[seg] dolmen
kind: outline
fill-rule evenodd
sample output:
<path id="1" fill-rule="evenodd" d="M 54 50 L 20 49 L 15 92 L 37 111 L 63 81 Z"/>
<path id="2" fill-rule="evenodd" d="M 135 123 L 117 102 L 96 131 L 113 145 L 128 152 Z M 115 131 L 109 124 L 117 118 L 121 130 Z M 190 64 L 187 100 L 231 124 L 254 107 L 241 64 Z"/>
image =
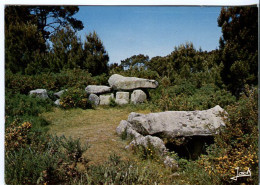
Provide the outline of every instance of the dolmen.
<path id="1" fill-rule="evenodd" d="M 86 93 L 89 95 L 88 98 L 95 106 L 102 105 L 109 105 L 112 99 L 117 104 L 122 105 L 130 103 L 136 104 L 145 102 L 147 100 L 147 96 L 144 90 L 149 89 L 153 89 L 158 87 L 158 82 L 154 80 L 144 79 L 145 78 L 129 77 L 125 77 L 118 74 L 113 74 L 108 80 L 109 86 L 101 85 L 88 85 L 85 89 Z M 47 89 L 37 89 L 29 92 L 29 95 L 44 99 L 48 99 Z M 57 98 L 54 104 L 58 106 L 60 105 L 60 99 L 62 95 L 67 89 L 52 94 Z"/>
<path id="2" fill-rule="evenodd" d="M 89 95 L 89 100 L 94 103 L 92 104 L 99 105 L 109 105 L 111 99 L 114 100 L 116 104 L 122 105 L 130 103 L 136 104 L 145 102 L 147 100 L 147 96 L 145 92 L 142 90 L 147 89 L 153 89 L 158 87 L 158 82 L 155 80 L 151 80 L 142 78 L 132 77 L 125 77 L 121 75 L 117 74 L 113 74 L 108 80 L 108 82 L 109 86 L 99 85 L 88 85 L 85 89 L 85 90 Z"/>
<path id="3" fill-rule="evenodd" d="M 170 141 L 177 138 L 196 138 L 201 137 L 206 139 L 206 141 L 209 136 L 213 137 L 216 133 L 217 135 L 221 129 L 225 127 L 222 113 L 227 114 L 224 109 L 223 109 L 218 105 L 210 109 L 199 111 L 170 111 L 154 113 L 144 114 L 136 113 L 134 112 L 130 113 L 127 120 L 122 120 L 119 125 L 116 129 L 118 135 L 125 133 L 128 138 L 133 139 L 130 143 L 126 148 L 130 148 L 133 146 L 144 145 L 146 148 L 148 140 L 154 147 L 158 148 L 162 155 L 166 155 L 168 150 L 167 143 L 164 142 L 165 140 Z M 196 142 L 193 147 L 197 147 L 197 149 L 193 150 L 192 149 L 188 152 L 197 152 L 198 148 L 202 149 L 202 143 L 203 139 L 200 138 L 197 145 Z M 169 159 L 169 156 L 164 156 L 167 157 L 167 164 L 174 159 Z M 183 151 L 185 147 L 181 146 Z"/>

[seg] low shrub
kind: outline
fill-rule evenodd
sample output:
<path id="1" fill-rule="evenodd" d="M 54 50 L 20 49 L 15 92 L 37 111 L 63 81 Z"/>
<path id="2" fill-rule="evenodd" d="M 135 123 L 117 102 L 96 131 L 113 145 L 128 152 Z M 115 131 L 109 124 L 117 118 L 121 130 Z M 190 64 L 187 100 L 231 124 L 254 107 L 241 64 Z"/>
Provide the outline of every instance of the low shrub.
<path id="1" fill-rule="evenodd" d="M 79 144 L 79 140 L 73 140 L 70 138 L 68 139 L 63 136 L 62 137 L 52 136 L 46 136 L 42 137 L 38 135 L 33 134 L 30 139 L 26 139 L 31 142 L 18 143 L 19 147 L 12 141 L 8 140 L 8 143 L 6 143 L 5 164 L 6 168 L 5 172 L 6 184 L 53 184 L 59 182 L 59 183 L 68 181 L 74 178 L 79 178 L 81 174 L 76 167 L 79 162 L 84 165 L 88 162 L 82 156 L 83 152 L 87 151 L 88 146 L 83 146 L 83 147 Z M 14 132 L 9 132 L 7 137 L 12 133 Z M 14 128 L 10 130 L 17 130 L 17 128 Z M 24 137 L 21 141 L 25 141 Z M 30 129 L 29 126 L 25 128 Z M 17 141 L 20 141 L 18 137 Z"/>
<path id="2" fill-rule="evenodd" d="M 110 97 L 109 102 L 109 106 L 112 107 L 116 107 L 117 106 L 117 102 L 116 104 L 115 99 Z"/>
<path id="3" fill-rule="evenodd" d="M 247 89 L 238 102 L 234 104 L 227 107 L 228 117 L 225 122 L 226 124 L 226 129 L 221 132 L 215 138 L 215 144 L 209 146 L 208 151 L 208 155 L 203 155 L 199 160 L 195 162 L 199 167 L 208 173 L 208 176 L 213 180 L 210 182 L 217 184 L 243 183 L 248 184 L 257 184 L 258 178 L 258 158 L 257 154 L 258 148 L 258 115 L 257 92 L 256 88 L 251 89 L 247 88 Z M 239 172 L 243 171 L 244 172 L 250 169 L 251 173 L 251 177 L 238 177 L 237 181 L 229 179 L 237 175 L 237 167 L 239 167 Z"/>
<path id="4" fill-rule="evenodd" d="M 98 76 L 94 78 L 91 75 L 88 71 L 79 69 L 66 69 L 68 70 L 64 70 L 59 73 L 43 73 L 35 75 L 23 75 L 18 73 L 14 74 L 8 71 L 5 75 L 5 80 L 6 88 L 10 90 L 14 93 L 28 94 L 30 90 L 39 89 L 46 89 L 49 91 L 57 91 L 61 89 L 65 89 L 71 87 L 84 88 L 88 85 L 93 84 L 99 84 L 104 82 L 107 78 L 105 75 Z"/>
<path id="5" fill-rule="evenodd" d="M 159 174 L 152 170 L 147 168 L 143 168 L 142 166 L 138 166 L 135 162 L 131 161 L 125 161 L 121 160 L 119 156 L 115 155 L 111 155 L 108 161 L 101 165 L 99 165 L 91 166 L 88 170 L 83 179 L 81 183 L 84 184 L 125 184 L 123 185 L 130 184 L 153 184 L 160 181 L 160 179 Z"/>
<path id="6" fill-rule="evenodd" d="M 87 95 L 86 91 L 83 90 L 78 88 L 69 88 L 68 90 L 63 93 L 60 99 L 60 103 L 61 107 L 65 109 L 74 108 L 78 107 L 79 108 L 85 109 L 92 108 L 92 104 L 91 103 L 88 99 L 88 95 Z"/>
<path id="7" fill-rule="evenodd" d="M 222 108 L 226 108 L 230 104 L 235 103 L 236 99 L 231 93 L 223 89 L 220 89 L 212 84 L 208 84 L 201 87 L 201 88 L 197 89 L 191 84 L 187 83 L 187 84 L 171 86 L 160 86 L 158 89 L 151 91 L 151 102 L 160 109 L 164 111 L 170 110 L 179 111 L 205 110 L 213 107 L 219 104 Z"/>

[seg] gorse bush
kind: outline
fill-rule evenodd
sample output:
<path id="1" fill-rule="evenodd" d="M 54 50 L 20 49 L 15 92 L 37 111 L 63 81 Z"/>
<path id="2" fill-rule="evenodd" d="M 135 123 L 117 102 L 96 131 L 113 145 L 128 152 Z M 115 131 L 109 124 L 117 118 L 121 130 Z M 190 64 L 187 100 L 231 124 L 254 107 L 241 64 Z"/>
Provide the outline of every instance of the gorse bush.
<path id="1" fill-rule="evenodd" d="M 193 165 L 198 165 L 202 168 L 207 172 L 209 177 L 214 184 L 227 184 L 235 182 L 229 178 L 233 177 L 237 175 L 237 167 L 239 167 L 239 172 L 243 171 L 251 170 L 252 177 L 248 177 L 238 178 L 238 183 L 256 184 L 258 179 L 258 168 L 257 164 L 259 159 L 257 155 L 258 145 L 258 129 L 257 124 L 258 116 L 257 93 L 256 88 L 250 89 L 247 86 L 247 89 L 238 102 L 232 105 L 228 106 L 227 110 L 228 114 L 228 119 L 225 120 L 226 128 L 220 134 L 215 136 L 215 144 L 211 145 L 208 149 L 208 155 L 204 155 Z"/>
<path id="2" fill-rule="evenodd" d="M 32 126 L 30 122 L 25 122 L 18 126 L 18 122 L 16 119 L 14 122 L 9 125 L 5 131 L 5 145 L 7 152 L 10 151 L 16 150 L 19 148 L 24 147 L 28 142 L 28 134 Z"/>
<path id="3" fill-rule="evenodd" d="M 87 95 L 86 91 L 78 88 L 70 88 L 62 94 L 60 101 L 60 106 L 65 109 L 74 108 L 78 107 L 83 109 L 92 108 L 92 104 L 91 103 L 88 99 L 88 95 Z"/>
<path id="4" fill-rule="evenodd" d="M 64 136 L 60 137 L 54 136 L 45 136 L 41 138 L 34 134 L 32 139 L 38 139 L 38 142 L 19 143 L 17 144 L 22 144 L 18 147 L 11 142 L 6 143 L 6 156 L 5 154 L 6 170 L 5 169 L 6 182 L 9 184 L 43 184 L 45 183 L 50 184 L 67 181 L 72 178 L 78 178 L 80 174 L 76 167 L 78 163 L 85 164 L 88 162 L 82 156 L 83 152 L 87 151 L 88 146 L 82 146 L 79 144 L 79 140 L 74 140 L 65 138 Z M 8 135 L 12 134 L 12 132 L 9 132 Z M 12 149 L 16 146 L 16 150 Z M 27 129 L 31 129 L 28 126 Z"/>

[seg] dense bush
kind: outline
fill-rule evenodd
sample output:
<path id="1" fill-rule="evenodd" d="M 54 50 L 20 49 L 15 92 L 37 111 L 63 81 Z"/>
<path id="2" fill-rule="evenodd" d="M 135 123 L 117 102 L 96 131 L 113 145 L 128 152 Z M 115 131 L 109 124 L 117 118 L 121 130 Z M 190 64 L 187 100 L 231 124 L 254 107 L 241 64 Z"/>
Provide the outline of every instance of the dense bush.
<path id="1" fill-rule="evenodd" d="M 102 81 L 102 78 L 98 78 L 96 77 L 95 79 L 91 77 L 91 74 L 84 70 L 78 69 L 75 69 L 71 70 L 64 70 L 59 73 L 44 73 L 36 75 L 31 76 L 29 75 L 13 74 L 9 72 L 6 73 L 5 78 L 6 88 L 10 89 L 14 93 L 28 94 L 30 90 L 39 89 L 45 89 L 55 91 L 71 87 L 85 88 L 87 85 L 92 84 L 100 84 L 100 81 Z"/>
<path id="2" fill-rule="evenodd" d="M 60 99 L 60 106 L 65 109 L 74 108 L 78 107 L 83 109 L 92 108 L 92 104 L 91 103 L 88 99 L 88 95 L 87 95 L 86 91 L 78 88 L 71 88 L 69 89 L 63 93 Z"/>
<path id="3" fill-rule="evenodd" d="M 214 184 L 228 184 L 236 182 L 229 178 L 236 176 L 237 174 L 236 168 L 239 167 L 239 172 L 250 169 L 252 176 L 250 177 L 238 177 L 237 183 L 257 184 L 258 178 L 258 158 L 257 154 L 258 148 L 258 115 L 257 92 L 256 88 L 251 89 L 247 88 L 246 93 L 241 97 L 239 101 L 234 104 L 227 107 L 228 117 L 225 121 L 227 127 L 220 134 L 215 136 L 215 144 L 208 147 L 208 155 L 202 155 L 197 161 L 188 163 L 184 166 L 187 178 L 193 179 L 194 183 L 201 181 L 208 181 Z M 199 175 L 195 169 L 200 169 L 202 175 L 204 176 Z M 189 167 L 193 166 L 193 170 Z"/>
<path id="4" fill-rule="evenodd" d="M 169 86 L 165 86 L 161 85 L 157 89 L 150 91 L 151 99 L 155 106 L 159 107 L 162 110 L 176 110 L 174 111 L 182 110 L 186 111 L 191 110 L 202 110 L 211 108 L 217 105 L 219 105 L 223 108 L 230 104 L 235 102 L 235 97 L 231 95 L 231 93 L 223 89 L 217 87 L 212 84 L 205 85 L 198 89 L 192 84 L 188 82 L 180 85 Z"/>
<path id="5" fill-rule="evenodd" d="M 5 163 L 6 167 L 5 174 L 7 184 L 30 184 L 62 182 L 80 175 L 76 167 L 77 163 L 86 163 L 87 161 L 82 158 L 82 154 L 87 150 L 88 146 L 81 146 L 78 140 L 68 139 L 64 137 L 51 136 L 44 134 L 35 133 L 32 129 L 32 124 L 29 122 L 20 122 L 17 119 L 6 128 L 5 135 Z"/>
<path id="6" fill-rule="evenodd" d="M 40 114 L 46 111 L 50 111 L 52 107 L 52 103 L 53 104 L 51 100 L 44 100 L 36 97 L 32 97 L 27 95 L 22 95 L 18 93 L 17 94 L 13 94 L 8 91 L 6 91 L 5 112 L 5 125 L 6 127 L 14 121 L 19 122 L 30 122 L 32 125 L 32 130 L 36 132 L 44 132 L 47 128 L 43 126 L 49 125 L 48 124 L 48 122 L 41 117 L 40 118 Z"/>
<path id="7" fill-rule="evenodd" d="M 6 166 L 5 175 L 7 184 L 45 184 L 43 183 L 50 184 L 67 181 L 70 179 L 79 177 L 80 173 L 76 167 L 78 163 L 86 163 L 87 161 L 82 158 L 82 154 L 87 150 L 87 147 L 81 147 L 78 140 L 74 140 L 63 137 L 48 137 L 46 136 L 39 141 L 41 142 L 32 142 L 29 144 L 16 150 L 9 150 L 9 145 L 6 145 L 6 153 L 5 158 Z M 34 135 L 34 137 L 40 137 L 35 135 Z M 7 133 L 7 136 L 11 133 Z"/>

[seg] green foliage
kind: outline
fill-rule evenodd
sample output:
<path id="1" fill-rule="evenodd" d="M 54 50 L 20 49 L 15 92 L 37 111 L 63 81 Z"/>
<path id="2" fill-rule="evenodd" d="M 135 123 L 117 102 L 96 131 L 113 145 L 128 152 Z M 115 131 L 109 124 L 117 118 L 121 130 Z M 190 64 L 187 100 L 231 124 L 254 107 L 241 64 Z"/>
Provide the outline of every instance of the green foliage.
<path id="1" fill-rule="evenodd" d="M 6 99 L 5 114 L 9 116 L 17 116 L 28 115 L 37 116 L 41 113 L 43 112 L 51 109 L 51 101 L 45 100 L 40 98 L 28 96 L 29 95 L 13 94 L 9 93 L 11 92 L 7 92 L 6 95 Z"/>
<path id="2" fill-rule="evenodd" d="M 116 104 L 115 99 L 110 97 L 109 102 L 109 106 L 112 107 L 116 107 L 117 106 L 117 102 Z"/>
<path id="3" fill-rule="evenodd" d="M 50 52 L 50 58 L 48 62 L 48 64 L 50 68 L 49 70 L 55 72 L 59 72 L 63 69 L 67 69 L 82 68 L 82 61 L 84 56 L 83 55 L 82 42 L 81 44 L 80 38 L 77 37 L 76 32 L 72 30 L 72 28 L 68 27 L 68 26 L 56 32 L 49 38 L 52 43 L 52 46 Z"/>
<path id="4" fill-rule="evenodd" d="M 104 47 L 102 42 L 99 38 L 96 32 L 94 30 L 94 32 L 89 34 L 86 36 L 86 40 L 84 44 L 84 50 L 83 48 L 84 58 L 83 69 L 87 69 L 91 74 L 95 76 L 104 73 L 108 74 L 108 65 L 109 57 L 107 52 Z"/>
<path id="5" fill-rule="evenodd" d="M 211 183 L 216 184 L 229 184 L 235 182 L 229 178 L 236 176 L 236 168 L 238 167 L 241 169 L 238 171 L 246 171 L 250 168 L 252 176 L 247 178 L 238 178 L 237 183 L 256 184 L 258 180 L 258 158 L 257 154 L 258 148 L 258 113 L 257 96 L 257 92 L 256 88 L 249 89 L 247 86 L 246 88 L 245 94 L 243 94 L 240 100 L 234 104 L 227 107 L 228 119 L 225 118 L 226 128 L 220 132 L 220 134 L 215 136 L 215 143 L 209 146 L 208 151 L 208 155 L 202 155 L 200 159 L 196 161 L 192 165 L 204 170 L 203 174 L 207 173 Z M 190 175 L 192 170 L 187 171 L 188 176 Z M 196 177 L 200 177 L 197 174 Z"/>
<path id="6" fill-rule="evenodd" d="M 18 73 L 13 75 L 10 71 L 5 74 L 5 80 L 6 88 L 10 90 L 14 93 L 28 94 L 30 90 L 39 89 L 37 88 L 42 88 L 53 91 L 58 91 L 61 89 L 65 89 L 71 87 L 85 88 L 87 85 L 92 84 L 99 84 L 100 82 L 98 78 L 95 79 L 91 77 L 91 74 L 84 70 L 78 69 L 75 69 L 71 70 L 63 70 L 59 73 L 44 73 L 36 75 L 22 75 Z"/>
<path id="7" fill-rule="evenodd" d="M 92 108 L 92 104 L 91 103 L 88 99 L 88 97 L 86 91 L 78 88 L 69 88 L 68 90 L 63 93 L 60 99 L 60 106 L 65 109 L 74 108 L 78 107 L 79 108 L 85 109 Z"/>
<path id="8" fill-rule="evenodd" d="M 84 28 L 82 22 L 72 17 L 80 10 L 77 6 L 6 6 L 5 11 L 5 22 L 7 26 L 7 27 L 15 21 L 25 23 L 30 22 L 36 26 L 37 26 L 37 31 L 40 32 L 44 39 L 44 40 L 48 39 L 52 32 L 58 29 L 63 26 L 68 24 L 76 30 L 80 30 Z"/>
<path id="9" fill-rule="evenodd" d="M 15 73 L 20 72 L 24 73 L 31 69 L 31 65 L 35 65 L 39 68 L 45 65 L 45 63 L 40 63 L 40 61 L 37 61 L 36 58 L 37 55 L 45 50 L 45 42 L 42 37 L 41 33 L 38 32 L 37 28 L 34 24 L 28 23 L 13 22 L 9 24 L 11 25 L 5 27 L 5 59 L 6 69 L 10 70 Z M 41 61 L 42 62 L 46 61 Z"/>
<path id="10" fill-rule="evenodd" d="M 140 55 L 135 55 L 131 57 L 121 61 L 121 64 L 120 64 L 123 68 L 124 69 L 135 68 L 139 69 L 143 66 L 145 66 L 145 65 L 149 60 L 149 56 L 146 55 L 145 57 L 143 54 L 138 54 Z"/>
<path id="11" fill-rule="evenodd" d="M 212 84 L 205 85 L 198 89 L 191 83 L 187 82 L 180 85 L 171 86 L 167 87 L 159 86 L 157 89 L 150 92 L 151 96 L 151 100 L 155 106 L 159 107 L 162 110 L 186 110 L 184 111 L 191 110 L 203 110 L 211 108 L 217 105 L 219 105 L 224 108 L 228 105 L 235 102 L 235 97 L 231 95 L 231 93 L 223 89 L 217 87 Z"/>
<path id="12" fill-rule="evenodd" d="M 11 93 L 7 91 L 6 93 L 5 110 L 5 125 L 6 127 L 14 121 L 23 122 L 28 122 L 32 123 L 32 130 L 35 132 L 43 132 L 47 129 L 43 127 L 49 124 L 48 123 L 48 122 L 39 116 L 43 112 L 51 110 L 52 104 L 53 103 L 49 100 L 44 100 L 39 98 L 33 97 L 27 95 L 15 94 L 11 94 Z"/>
<path id="13" fill-rule="evenodd" d="M 232 7 L 228 8 L 222 8 L 221 12 L 218 19 L 218 24 L 222 29 L 222 36 L 220 39 L 220 61 L 223 65 L 223 69 L 221 72 L 221 76 L 224 82 L 227 86 L 229 90 L 238 97 L 240 92 L 241 92 L 246 84 L 253 85 L 257 85 L 257 68 L 258 44 L 257 40 L 258 36 L 258 11 L 257 7 Z"/>
<path id="14" fill-rule="evenodd" d="M 122 132 L 120 136 L 122 140 L 126 140 L 127 138 L 127 127 L 126 127 L 123 132 Z"/>
<path id="15" fill-rule="evenodd" d="M 60 137 L 55 136 L 53 137 L 46 136 L 41 138 L 39 135 L 32 135 L 35 137 L 29 139 L 35 139 L 39 142 L 31 142 L 24 146 L 22 145 L 16 150 L 10 150 L 9 142 L 6 146 L 6 153 L 5 157 L 6 163 L 5 177 L 8 184 L 40 184 L 47 183 L 49 184 L 66 181 L 69 179 L 76 178 L 80 176 L 80 172 L 77 170 L 76 165 L 79 162 L 84 163 L 88 162 L 82 158 L 82 154 L 86 151 L 88 147 L 79 145 L 79 140 L 74 140 L 65 138 L 64 136 Z M 11 133 L 7 133 L 7 137 L 8 135 Z"/>

